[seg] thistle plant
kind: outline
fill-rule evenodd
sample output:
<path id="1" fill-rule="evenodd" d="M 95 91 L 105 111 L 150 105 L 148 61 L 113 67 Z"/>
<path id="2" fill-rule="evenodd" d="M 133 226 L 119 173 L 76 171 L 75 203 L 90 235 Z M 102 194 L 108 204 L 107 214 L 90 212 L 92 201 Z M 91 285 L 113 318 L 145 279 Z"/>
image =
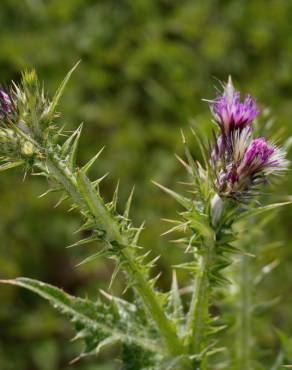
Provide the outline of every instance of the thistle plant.
<path id="1" fill-rule="evenodd" d="M 189 180 L 186 186 L 192 190 L 181 194 L 156 183 L 156 185 L 178 202 L 180 208 L 177 219 L 166 220 L 172 224 L 169 232 L 182 234 L 175 240 L 178 244 L 183 245 L 188 258 L 187 262 L 173 267 L 173 281 L 169 292 L 162 292 L 157 287 L 158 276 L 152 274 L 157 257 L 151 259 L 142 249 L 139 240 L 145 224 L 135 227 L 129 215 L 133 195 L 132 191 L 122 213 L 117 212 L 118 186 L 110 202 L 105 201 L 98 188 L 104 177 L 91 181 L 88 174 L 90 169 L 100 156 L 102 149 L 84 166 L 77 165 L 76 160 L 81 127 L 64 139 L 65 129 L 59 123 L 58 104 L 75 66 L 67 75 L 52 99 L 47 96 L 34 71 L 24 72 L 19 85 L 13 83 L 9 92 L 0 91 L 0 151 L 2 162 L 0 171 L 23 165 L 25 172 L 44 177 L 49 187 L 44 195 L 54 192 L 60 193 L 60 202 L 66 201 L 71 209 L 79 212 L 83 220 L 80 232 L 86 230 L 89 236 L 76 242 L 72 247 L 96 243 L 98 250 L 87 258 L 82 263 L 104 256 L 112 259 L 117 263 L 112 279 L 121 271 L 125 275 L 127 283 L 126 289 L 132 289 L 134 293 L 132 302 L 105 292 L 93 301 L 69 295 L 57 287 L 27 278 L 18 278 L 0 282 L 23 287 L 36 293 L 50 302 L 73 322 L 77 331 L 76 338 L 84 340 L 85 348 L 78 358 L 90 355 L 96 355 L 106 346 L 119 342 L 122 346 L 123 369 L 148 370 L 181 370 L 210 369 L 209 358 L 222 349 L 218 344 L 218 337 L 223 325 L 210 312 L 214 295 L 218 289 L 223 290 L 229 282 L 225 275 L 225 268 L 231 264 L 238 253 L 245 253 L 234 246 L 234 242 L 240 237 L 234 227 L 236 222 L 289 203 L 285 202 L 263 206 L 258 204 L 258 197 L 271 175 L 278 175 L 284 172 L 288 164 L 283 150 L 262 137 L 253 138 L 253 123 L 259 112 L 255 99 L 248 95 L 241 103 L 239 92 L 235 91 L 230 78 L 223 88 L 223 92 L 209 103 L 215 124 L 213 139 L 206 145 L 192 128 L 195 140 L 201 151 L 202 163 L 194 160 L 182 134 L 185 150 L 185 159 L 177 157 L 188 173 Z M 182 299 L 175 272 L 178 268 L 187 270 L 190 276 L 191 299 Z"/>

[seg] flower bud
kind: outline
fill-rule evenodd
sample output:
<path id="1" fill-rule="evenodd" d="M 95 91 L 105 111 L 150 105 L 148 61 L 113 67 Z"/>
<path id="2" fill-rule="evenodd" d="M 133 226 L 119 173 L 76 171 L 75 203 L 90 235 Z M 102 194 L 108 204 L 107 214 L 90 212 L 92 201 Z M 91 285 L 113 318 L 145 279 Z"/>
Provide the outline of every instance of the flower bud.
<path id="1" fill-rule="evenodd" d="M 215 194 L 213 198 L 211 200 L 211 217 L 213 226 L 216 226 L 218 222 L 219 221 L 224 207 L 224 203 L 222 199 L 220 198 L 218 194 Z"/>
<path id="2" fill-rule="evenodd" d="M 31 142 L 27 141 L 22 145 L 21 152 L 22 154 L 27 157 L 31 157 L 34 153 L 34 146 Z"/>

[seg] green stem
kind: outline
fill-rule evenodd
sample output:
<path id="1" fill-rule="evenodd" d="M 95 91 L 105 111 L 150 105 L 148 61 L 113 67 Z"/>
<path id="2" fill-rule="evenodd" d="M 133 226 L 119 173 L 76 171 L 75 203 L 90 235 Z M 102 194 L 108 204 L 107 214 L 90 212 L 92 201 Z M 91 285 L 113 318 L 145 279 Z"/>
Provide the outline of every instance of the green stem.
<path id="1" fill-rule="evenodd" d="M 191 304 L 188 316 L 187 331 L 187 343 L 190 353 L 199 354 L 203 348 L 203 341 L 205 334 L 206 324 L 208 320 L 209 312 L 209 288 L 210 284 L 209 279 L 209 271 L 214 245 L 214 241 L 207 241 L 202 247 L 203 252 L 198 259 L 198 269 L 196 272 L 194 288 Z"/>
<path id="2" fill-rule="evenodd" d="M 97 199 L 92 198 L 98 196 L 94 191 L 88 178 L 83 173 L 83 180 L 86 184 L 90 184 L 91 188 L 84 186 L 81 192 L 76 175 L 64 165 L 57 155 L 48 155 L 46 163 L 49 171 L 53 175 L 57 182 L 61 184 L 72 198 L 82 209 L 90 212 L 96 220 L 102 221 L 104 228 L 116 242 L 118 242 L 121 246 L 127 246 L 129 242 L 125 236 L 121 234 L 119 229 L 113 220 L 109 219 L 105 211 L 104 205 L 101 206 Z M 132 252 L 126 247 L 120 248 L 120 256 L 125 263 L 123 265 L 131 281 L 132 281 L 153 319 L 156 323 L 169 351 L 170 355 L 175 356 L 181 355 L 185 353 L 185 349 L 176 332 L 176 328 L 166 316 L 159 302 L 155 293 L 142 273 L 138 265 Z"/>
<path id="3" fill-rule="evenodd" d="M 239 285 L 239 290 L 240 294 L 238 316 L 237 344 L 237 366 L 238 370 L 251 370 L 251 345 L 252 341 L 251 328 L 251 287 L 249 265 L 250 261 L 248 256 L 242 255 L 240 258 L 240 272 L 239 276 L 240 280 Z"/>

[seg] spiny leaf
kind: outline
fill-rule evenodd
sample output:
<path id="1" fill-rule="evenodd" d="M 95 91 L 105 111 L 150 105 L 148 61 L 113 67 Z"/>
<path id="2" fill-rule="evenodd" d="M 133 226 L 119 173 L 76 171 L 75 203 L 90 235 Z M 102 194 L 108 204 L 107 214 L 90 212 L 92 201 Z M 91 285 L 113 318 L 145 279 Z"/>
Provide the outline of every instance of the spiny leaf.
<path id="1" fill-rule="evenodd" d="M 129 215 L 130 209 L 134 193 L 135 187 L 134 185 L 133 187 L 126 203 L 126 204 L 123 216 L 127 221 L 129 217 Z"/>
<path id="2" fill-rule="evenodd" d="M 52 117 L 61 98 L 64 92 L 65 88 L 71 77 L 71 76 L 76 69 L 80 63 L 80 61 L 79 60 L 67 74 L 57 90 L 46 112 L 46 116 L 48 117 Z"/>
<path id="3" fill-rule="evenodd" d="M 192 204 L 190 200 L 184 197 L 170 189 L 169 189 L 158 183 L 154 181 L 151 182 L 172 197 L 185 208 L 188 209 L 190 208 Z"/>
<path id="4" fill-rule="evenodd" d="M 112 202 L 111 200 L 110 208 L 112 211 L 116 211 L 117 204 L 118 200 L 119 184 L 119 181 L 118 181 L 114 192 Z"/>
<path id="5" fill-rule="evenodd" d="M 66 247 L 69 248 L 75 247 L 77 246 L 86 245 L 93 242 L 98 241 L 99 241 L 99 236 L 94 234 L 89 237 L 82 239 L 76 242 L 75 243 L 68 246 Z"/>
<path id="6" fill-rule="evenodd" d="M 284 206 L 292 204 L 292 200 L 290 201 L 283 202 L 279 203 L 276 203 L 265 206 L 260 207 L 245 211 L 240 215 L 238 217 L 236 221 L 240 221 L 250 217 L 256 216 L 260 214 L 264 213 L 268 211 L 274 210 L 283 206 Z"/>
<path id="7" fill-rule="evenodd" d="M 109 252 L 105 249 L 103 249 L 91 255 L 80 262 L 76 265 L 78 267 L 85 264 L 93 261 L 99 258 L 107 255 L 108 253 Z"/>
<path id="8" fill-rule="evenodd" d="M 133 245 L 137 245 L 138 241 L 142 231 L 143 231 L 145 223 L 146 222 L 142 222 L 141 226 L 140 226 L 136 232 L 135 237 L 134 235 L 133 242 L 132 240 Z"/>
<path id="9" fill-rule="evenodd" d="M 76 137 L 80 136 L 81 131 L 82 127 L 82 123 L 67 139 L 62 145 L 61 150 L 61 157 L 64 158 L 69 154 L 71 149 L 74 144 L 74 142 L 76 139 Z"/>
<path id="10" fill-rule="evenodd" d="M 168 308 L 171 314 L 172 318 L 180 323 L 184 317 L 183 307 L 179 291 L 177 279 L 176 270 L 173 270 L 172 279 L 172 283 L 170 292 L 169 297 Z"/>
<path id="11" fill-rule="evenodd" d="M 191 129 L 191 131 L 196 140 L 196 142 L 200 149 L 203 159 L 205 166 L 206 170 L 209 166 L 209 163 L 207 159 L 207 151 L 203 144 L 203 142 L 201 138 L 198 135 L 194 128 L 194 121 L 192 121 L 191 124 L 192 124 Z"/>
<path id="12" fill-rule="evenodd" d="M 104 149 L 104 147 L 102 147 L 98 153 L 84 165 L 81 169 L 84 173 L 87 173 L 95 162 L 99 157 L 103 151 Z"/>
<path id="13" fill-rule="evenodd" d="M 73 140 L 73 142 L 69 150 L 69 154 L 68 161 L 67 163 L 70 169 L 73 169 L 75 165 L 76 161 L 77 151 L 80 139 L 81 132 L 82 130 L 83 124 L 81 124 L 77 130 L 77 132 Z"/>
<path id="14" fill-rule="evenodd" d="M 50 302 L 53 306 L 64 314 L 70 317 L 71 321 L 74 322 L 78 332 L 82 331 L 82 338 L 86 337 L 87 349 L 85 353 L 81 355 L 90 354 L 97 349 L 100 343 L 107 339 L 109 344 L 109 339 L 114 337 L 115 339 L 128 344 L 134 344 L 143 348 L 147 351 L 158 352 L 160 347 L 159 345 L 143 335 L 136 335 L 139 331 L 136 324 L 131 326 L 129 320 L 136 320 L 135 312 L 127 311 L 128 316 L 126 322 L 121 318 L 113 314 L 111 307 L 106 305 L 99 300 L 95 302 L 85 299 L 78 298 L 68 294 L 61 290 L 51 285 L 36 280 L 25 278 L 17 278 L 13 280 L 0 280 L 0 283 L 14 285 L 25 288 L 37 294 Z M 148 333 L 145 327 L 140 329 L 142 334 Z M 123 308 L 126 310 L 126 306 Z"/>
<path id="15" fill-rule="evenodd" d="M 20 161 L 17 161 L 5 163 L 1 165 L 0 166 L 0 172 L 13 168 L 20 166 L 21 166 L 26 162 L 22 160 L 18 160 Z"/>

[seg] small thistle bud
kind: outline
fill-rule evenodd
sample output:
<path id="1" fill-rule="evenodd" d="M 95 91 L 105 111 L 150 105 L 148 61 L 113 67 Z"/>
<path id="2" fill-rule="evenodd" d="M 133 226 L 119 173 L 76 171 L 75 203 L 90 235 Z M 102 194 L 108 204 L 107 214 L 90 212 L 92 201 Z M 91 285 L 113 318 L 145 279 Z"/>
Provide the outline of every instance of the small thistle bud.
<path id="1" fill-rule="evenodd" d="M 23 80 L 27 86 L 31 86 L 36 84 L 37 80 L 37 77 L 36 72 L 33 68 L 32 70 L 27 70 L 23 73 L 22 78 L 23 76 Z"/>
<path id="2" fill-rule="evenodd" d="M 0 118 L 2 118 L 10 114 L 12 110 L 12 102 L 8 94 L 2 90 L 0 90 Z"/>
<path id="3" fill-rule="evenodd" d="M 211 217 L 213 226 L 216 226 L 218 222 L 219 221 L 224 207 L 224 203 L 222 199 L 220 198 L 218 194 L 215 194 L 213 198 L 211 200 Z"/>
<path id="4" fill-rule="evenodd" d="M 21 149 L 21 153 L 25 156 L 27 157 L 31 157 L 34 153 L 34 146 L 31 142 L 27 141 L 23 144 L 23 145 Z"/>
<path id="5" fill-rule="evenodd" d="M 248 94 L 245 97 L 243 102 L 240 102 L 240 92 L 235 91 L 231 78 L 229 77 L 228 83 L 225 85 L 224 90 L 222 95 L 218 96 L 215 100 L 210 102 L 210 108 L 215 119 L 215 120 L 220 127 L 223 134 L 227 136 L 236 129 L 242 129 L 246 127 L 251 125 L 253 121 L 257 116 L 259 111 L 256 104 L 256 100 Z"/>

